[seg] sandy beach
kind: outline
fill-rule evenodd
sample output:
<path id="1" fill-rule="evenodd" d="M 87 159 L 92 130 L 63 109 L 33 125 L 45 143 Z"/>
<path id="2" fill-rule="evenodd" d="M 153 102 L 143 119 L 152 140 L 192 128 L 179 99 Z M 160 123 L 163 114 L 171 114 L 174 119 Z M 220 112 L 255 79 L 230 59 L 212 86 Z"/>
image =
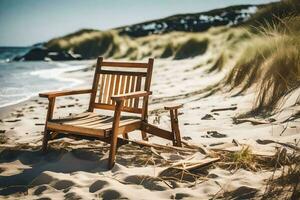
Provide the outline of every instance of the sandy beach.
<path id="1" fill-rule="evenodd" d="M 192 0 L 155 2 L 123 1 L 118 5 L 111 1 L 50 1 L 0 1 L 1 25 L 3 29 L 0 33 L 0 199 L 74 200 L 81 199 L 212 199 L 276 199 L 289 200 L 300 199 L 300 3 L 296 0 L 285 0 L 272 2 L 268 0 L 244 1 L 225 1 L 197 2 Z M 67 90 L 78 90 L 70 92 L 48 93 L 46 92 Z"/>
<path id="2" fill-rule="evenodd" d="M 191 145 L 201 147 L 201 149 L 193 148 L 188 151 L 143 147 L 133 144 L 122 146 L 118 151 L 116 164 L 112 170 L 105 169 L 108 150 L 108 145 L 98 141 L 78 140 L 64 138 L 49 142 L 51 149 L 47 155 L 41 155 L 40 150 L 47 105 L 47 100 L 36 97 L 9 108 L 2 108 L 0 125 L 1 135 L 1 151 L 0 155 L 1 181 L 0 185 L 2 198 L 15 199 L 20 197 L 28 199 L 38 198 L 51 199 L 63 198 L 68 199 L 91 199 L 101 197 L 105 199 L 136 199 L 138 194 L 138 199 L 206 199 L 222 197 L 232 198 L 239 197 L 253 197 L 264 193 L 267 180 L 272 176 L 272 171 L 263 169 L 257 170 L 238 169 L 234 170 L 224 167 L 217 162 L 201 169 L 193 174 L 183 173 L 178 177 L 168 178 L 169 168 L 172 164 L 187 159 L 199 161 L 204 159 L 219 158 L 211 152 L 226 151 L 240 151 L 246 147 L 250 148 L 252 153 L 256 155 L 267 156 L 275 155 L 279 148 L 284 148 L 291 153 L 297 146 L 294 141 L 299 141 L 299 132 L 300 122 L 298 118 L 292 119 L 299 111 L 299 105 L 293 105 L 293 97 L 297 98 L 297 91 L 285 103 L 280 113 L 265 119 L 244 118 L 239 121 L 234 118 L 252 108 L 254 98 L 253 93 L 233 97 L 231 93 L 224 93 L 220 90 L 212 94 L 207 88 L 207 83 L 213 85 L 223 79 L 226 73 L 221 71 L 211 74 L 205 73 L 210 65 L 195 69 L 199 63 L 206 63 L 209 58 L 200 57 L 177 61 L 165 59 L 156 59 L 155 63 L 152 88 L 153 96 L 150 101 L 150 122 L 169 130 L 170 124 L 168 113 L 162 109 L 165 103 L 181 103 L 185 105 L 180 111 L 179 123 L 183 140 Z M 87 108 L 89 95 L 78 95 L 76 96 L 58 98 L 57 105 L 54 116 L 65 116 L 71 113 L 77 113 L 84 112 Z M 86 69 L 69 72 L 64 75 L 75 78 L 83 77 L 85 83 L 79 88 L 89 88 L 93 77 L 93 68 Z M 171 143 L 160 138 L 150 136 L 150 142 L 170 146 Z M 140 139 L 140 132 L 134 132 L 129 135 L 131 140 Z M 177 87 L 173 86 L 178 82 L 182 83 Z M 196 78 L 201 81 L 190 81 Z M 292 148 L 284 144 L 290 144 Z"/>

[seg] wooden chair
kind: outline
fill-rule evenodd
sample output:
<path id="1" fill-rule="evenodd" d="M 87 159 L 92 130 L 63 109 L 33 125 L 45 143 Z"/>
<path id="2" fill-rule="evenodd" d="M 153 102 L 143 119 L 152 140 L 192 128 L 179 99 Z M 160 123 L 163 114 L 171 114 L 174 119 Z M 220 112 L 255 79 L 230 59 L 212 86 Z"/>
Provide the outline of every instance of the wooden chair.
<path id="1" fill-rule="evenodd" d="M 149 59 L 148 63 L 120 62 L 113 62 L 103 61 L 103 57 L 99 57 L 97 61 L 92 88 L 91 89 L 62 91 L 43 93 L 39 94 L 40 97 L 46 97 L 49 101 L 42 148 L 43 152 L 47 151 L 48 140 L 53 139 L 61 132 L 66 136 L 70 135 L 88 138 L 99 139 L 110 144 L 108 168 L 112 168 L 114 164 L 117 147 L 126 141 L 118 137 L 119 133 L 123 135 L 123 138 L 128 139 L 128 133 L 135 130 L 141 130 L 142 138 L 147 141 L 146 133 L 148 133 L 173 141 L 173 145 L 181 146 L 181 139 L 178 124 L 178 114 L 177 110 L 182 105 L 174 105 L 164 107 L 170 111 L 172 131 L 164 130 L 148 123 L 148 99 L 151 94 L 150 87 L 154 59 Z M 86 94 L 90 94 L 89 108 L 86 112 L 64 118 L 54 119 L 53 114 L 56 97 L 71 95 Z M 97 109 L 114 110 L 114 116 L 99 115 L 93 111 Z M 121 112 L 125 112 L 138 114 L 140 116 L 121 116 Z"/>

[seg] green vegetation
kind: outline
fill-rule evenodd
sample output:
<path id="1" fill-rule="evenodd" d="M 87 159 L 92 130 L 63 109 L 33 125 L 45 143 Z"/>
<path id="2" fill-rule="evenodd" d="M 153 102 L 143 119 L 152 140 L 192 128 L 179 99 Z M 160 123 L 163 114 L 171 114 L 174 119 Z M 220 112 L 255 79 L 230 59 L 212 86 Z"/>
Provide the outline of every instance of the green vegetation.
<path id="1" fill-rule="evenodd" d="M 46 46 L 49 50 L 56 51 L 71 51 L 77 54 L 81 55 L 85 58 L 93 58 L 99 55 L 110 55 L 117 51 L 118 47 L 114 40 L 114 32 L 103 32 L 92 30 L 82 30 L 75 33 L 66 36 L 61 38 L 57 38 L 49 41 Z"/>
<path id="2" fill-rule="evenodd" d="M 202 39 L 204 40 L 199 40 L 195 38 L 192 38 L 188 40 L 179 47 L 175 54 L 174 59 L 183 59 L 191 57 L 193 57 L 204 54 L 206 51 L 208 47 L 209 41 L 207 38 Z"/>
<path id="3" fill-rule="evenodd" d="M 281 99 L 300 86 L 300 39 L 299 35 L 300 29 L 300 17 L 291 17 L 282 19 L 280 24 L 270 24 L 260 29 L 259 35 L 255 35 L 242 54 L 229 74 L 226 83 L 231 85 L 231 89 L 240 88 L 239 92 L 240 94 L 256 84 L 257 90 L 257 97 L 256 104 L 253 110 L 254 113 L 263 113 L 272 111 L 276 109 L 278 104 Z"/>
<path id="4" fill-rule="evenodd" d="M 114 58 L 141 59 L 145 57 L 166 58 L 172 57 L 176 59 L 183 59 L 197 56 L 205 53 L 209 44 L 209 40 L 204 34 L 186 33 L 178 32 L 161 35 L 154 35 L 133 39 L 127 36 L 121 36 L 117 31 L 113 30 L 103 32 L 95 30 L 81 30 L 77 32 L 66 36 L 53 39 L 46 43 L 46 47 L 52 51 L 70 51 L 74 53 L 82 55 L 83 58 L 94 58 L 100 56 L 110 57 Z"/>
<path id="5" fill-rule="evenodd" d="M 221 71 L 222 69 L 225 65 L 227 57 L 223 51 L 220 56 L 218 58 L 215 63 L 207 72 L 210 73 L 216 71 Z"/>
<path id="6" fill-rule="evenodd" d="M 295 16 L 299 15 L 300 11 L 300 1 L 298 0 L 281 0 L 283 1 L 272 3 L 271 3 L 259 9 L 257 13 L 248 20 L 245 24 L 251 27 L 256 32 L 257 29 L 254 27 L 265 27 L 269 25 L 271 23 L 276 24 L 281 23 L 281 19 L 288 17 Z"/>
<path id="7" fill-rule="evenodd" d="M 174 52 L 174 47 L 170 44 L 169 43 L 163 51 L 161 55 L 161 58 L 167 58 L 173 56 Z"/>

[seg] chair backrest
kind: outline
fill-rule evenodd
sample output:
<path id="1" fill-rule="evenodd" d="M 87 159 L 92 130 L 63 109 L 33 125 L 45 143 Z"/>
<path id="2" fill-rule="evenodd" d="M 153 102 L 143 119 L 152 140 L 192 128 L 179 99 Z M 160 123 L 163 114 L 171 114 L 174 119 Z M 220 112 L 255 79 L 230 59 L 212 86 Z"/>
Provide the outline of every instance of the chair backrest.
<path id="1" fill-rule="evenodd" d="M 111 95 L 130 93 L 128 92 L 145 91 L 150 91 L 150 88 L 152 73 L 154 59 L 150 58 L 147 63 L 125 62 L 112 62 L 104 61 L 102 57 L 98 57 L 94 78 L 93 85 L 93 90 L 90 101 L 89 110 L 91 113 L 95 108 L 98 109 L 115 110 L 115 103 L 111 99 Z M 148 97 L 141 98 L 137 98 L 133 99 L 125 100 L 123 106 L 122 111 L 133 113 L 140 113 L 146 118 L 147 113 L 148 101 Z"/>

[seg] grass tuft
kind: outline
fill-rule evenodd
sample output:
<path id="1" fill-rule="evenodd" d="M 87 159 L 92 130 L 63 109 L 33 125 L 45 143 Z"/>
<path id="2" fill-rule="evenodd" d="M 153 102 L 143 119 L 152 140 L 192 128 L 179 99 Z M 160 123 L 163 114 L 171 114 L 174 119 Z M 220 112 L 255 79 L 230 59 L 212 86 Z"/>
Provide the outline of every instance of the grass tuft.
<path id="1" fill-rule="evenodd" d="M 180 46 L 179 47 L 175 54 L 174 59 L 184 59 L 201 55 L 205 53 L 208 47 L 209 42 L 208 38 L 205 38 L 201 40 L 195 38 L 191 38 L 185 42 Z"/>
<path id="2" fill-rule="evenodd" d="M 255 36 L 240 57 L 226 79 L 226 83 L 231 85 L 231 89 L 239 88 L 238 90 L 238 94 L 242 93 L 251 87 L 256 87 L 257 93 L 256 103 L 253 109 L 253 113 L 264 113 L 274 111 L 280 107 L 280 103 L 283 98 L 300 86 L 300 39 L 299 35 L 300 31 L 300 17 L 290 17 L 285 19 L 282 19 L 280 24 L 270 24 L 264 28 L 260 28 L 260 34 Z"/>

